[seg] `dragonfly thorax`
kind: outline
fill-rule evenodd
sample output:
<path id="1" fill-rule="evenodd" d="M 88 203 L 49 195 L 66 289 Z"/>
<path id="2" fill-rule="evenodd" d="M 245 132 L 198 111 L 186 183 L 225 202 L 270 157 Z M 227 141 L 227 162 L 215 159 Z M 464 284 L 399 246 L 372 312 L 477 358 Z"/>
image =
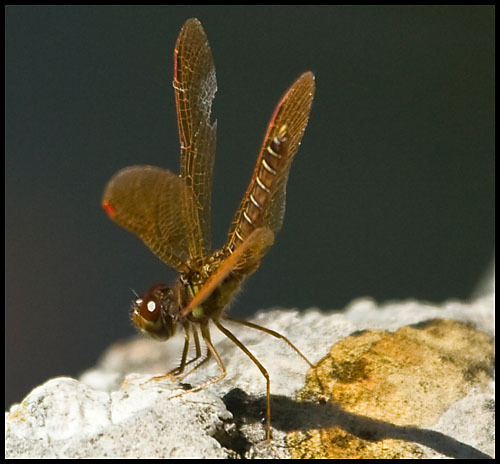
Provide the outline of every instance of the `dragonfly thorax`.
<path id="1" fill-rule="evenodd" d="M 291 164 L 300 144 L 309 117 L 315 86 L 312 72 L 305 72 L 293 83 L 277 104 L 268 126 L 249 185 L 234 216 L 227 240 L 221 249 L 211 253 L 210 228 L 211 196 L 217 125 L 211 116 L 211 107 L 217 88 L 215 66 L 207 37 L 199 21 L 192 17 L 182 27 L 174 49 L 174 88 L 180 143 L 180 173 L 149 165 L 137 165 L 122 169 L 110 179 L 103 194 L 102 207 L 115 222 L 140 238 L 155 255 L 168 266 L 180 273 L 174 286 L 154 285 L 144 295 L 133 302 L 131 318 L 143 334 L 165 341 L 174 334 L 177 326 L 181 326 L 185 334 L 185 342 L 180 365 L 168 374 L 152 379 L 160 379 L 172 375 L 180 380 L 213 357 L 219 366 L 220 376 L 183 392 L 197 391 L 224 378 L 226 369 L 210 338 L 209 325 L 214 325 L 244 352 L 254 362 L 266 379 L 267 393 L 267 440 L 270 441 L 271 419 L 269 374 L 255 357 L 221 322 L 225 318 L 285 340 L 305 361 L 312 365 L 286 337 L 256 324 L 233 319 L 224 314 L 245 279 L 256 271 L 282 225 L 285 211 L 286 187 Z M 187 361 L 191 333 L 194 338 L 196 356 Z M 202 359 L 199 335 L 207 346 L 207 355 Z M 183 374 L 185 367 L 191 363 L 195 366 Z"/>

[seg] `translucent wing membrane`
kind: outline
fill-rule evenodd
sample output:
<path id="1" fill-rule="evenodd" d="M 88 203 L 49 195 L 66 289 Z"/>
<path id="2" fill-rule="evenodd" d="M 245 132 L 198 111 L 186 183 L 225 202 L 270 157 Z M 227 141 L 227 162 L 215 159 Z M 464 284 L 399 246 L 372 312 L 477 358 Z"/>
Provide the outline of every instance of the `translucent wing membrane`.
<path id="1" fill-rule="evenodd" d="M 276 108 L 270 121 L 251 181 L 233 220 L 226 248 L 233 251 L 257 228 L 263 227 L 268 228 L 275 234 L 280 230 L 284 218 L 286 195 L 286 185 L 291 164 L 300 144 L 309 116 L 315 88 L 314 83 L 314 75 L 310 72 L 306 72 L 298 78 L 281 99 Z"/>
<path id="2" fill-rule="evenodd" d="M 215 68 L 207 38 L 198 19 L 190 19 L 184 25 L 178 37 L 174 53 L 174 85 L 181 150 L 180 177 L 167 170 L 149 166 L 136 166 L 124 169 L 115 175 L 107 185 L 103 198 L 103 206 L 114 221 L 139 237 L 166 264 L 182 272 L 187 269 L 187 264 L 196 267 L 207 256 L 210 249 L 210 220 L 212 175 L 215 155 L 216 125 L 210 123 L 211 106 L 216 90 Z"/>
<path id="3" fill-rule="evenodd" d="M 174 54 L 174 85 L 181 150 L 181 176 L 185 181 L 188 193 L 183 202 L 183 213 L 189 225 L 189 249 L 193 258 L 205 258 L 210 250 L 210 227 L 212 174 L 215 157 L 216 135 L 216 123 L 211 124 L 210 120 L 211 106 L 217 89 L 214 63 L 208 41 L 200 22 L 196 19 L 189 19 L 182 28 L 177 41 Z"/>
<path id="4" fill-rule="evenodd" d="M 132 166 L 121 170 L 108 182 L 103 195 L 102 204 L 109 216 L 118 224 L 139 237 L 159 258 L 169 266 L 182 272 L 187 270 L 187 262 L 189 258 L 188 237 L 191 232 L 189 224 L 183 219 L 182 205 L 185 198 L 189 197 L 191 193 L 186 187 L 182 179 L 168 170 L 152 166 Z"/>
<path id="5" fill-rule="evenodd" d="M 269 228 L 256 228 L 240 245 L 237 249 L 224 260 L 222 262 L 215 273 L 206 281 L 201 289 L 182 312 L 182 316 L 189 314 L 195 307 L 202 304 L 223 281 L 231 273 L 239 273 L 246 277 L 258 268 L 260 260 L 265 252 L 274 242 L 274 235 Z"/>
<path id="6" fill-rule="evenodd" d="M 216 142 L 216 123 L 211 123 L 211 106 L 217 89 L 214 63 L 208 41 L 198 19 L 189 19 L 182 28 L 177 40 L 174 53 L 174 86 L 181 151 L 180 156 L 180 175 L 154 166 L 133 166 L 121 170 L 107 183 L 101 204 L 113 221 L 138 236 L 163 262 L 182 273 L 173 288 L 163 284 L 154 286 L 141 298 L 134 302 L 133 321 L 141 330 L 155 338 L 165 339 L 174 334 L 177 322 L 184 328 L 185 340 L 180 366 L 165 376 L 154 376 L 154 381 L 172 375 L 180 380 L 202 365 L 212 356 L 219 366 L 220 375 L 181 393 L 197 391 L 222 379 L 227 371 L 210 338 L 209 320 L 252 359 L 266 379 L 267 415 L 267 440 L 271 435 L 270 378 L 265 368 L 249 350 L 227 329 L 220 322 L 221 317 L 257 329 L 284 340 L 308 363 L 307 358 L 288 340 L 278 333 L 255 324 L 224 317 L 223 311 L 245 278 L 258 268 L 261 259 L 272 245 L 283 221 L 285 208 L 286 186 L 291 163 L 298 149 L 308 120 L 314 93 L 314 76 L 310 71 L 301 75 L 280 100 L 270 121 L 251 181 L 234 218 L 227 242 L 223 249 L 210 253 L 210 221 L 212 177 Z M 196 353 L 195 358 L 187 361 L 192 331 Z M 202 360 L 198 330 L 207 348 L 207 355 Z M 183 373 L 185 366 L 195 364 L 193 368 Z"/>

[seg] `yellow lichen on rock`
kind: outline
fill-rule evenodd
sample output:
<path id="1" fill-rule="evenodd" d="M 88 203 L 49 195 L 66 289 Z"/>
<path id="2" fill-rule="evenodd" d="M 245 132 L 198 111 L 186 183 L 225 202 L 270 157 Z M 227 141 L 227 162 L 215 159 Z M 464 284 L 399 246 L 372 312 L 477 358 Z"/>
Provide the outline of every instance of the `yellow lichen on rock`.
<path id="1" fill-rule="evenodd" d="M 415 325 L 403 327 L 393 333 L 382 331 L 365 331 L 349 336 L 333 346 L 328 355 L 309 371 L 304 388 L 296 395 L 299 401 L 321 400 L 339 407 L 342 411 L 364 419 L 379 421 L 387 426 L 412 427 L 427 427 L 435 424 L 452 403 L 465 396 L 473 385 L 484 384 L 491 378 L 494 361 L 494 345 L 491 337 L 465 324 L 456 321 L 436 319 Z M 344 429 L 341 423 L 331 427 L 290 432 L 287 436 L 287 442 L 292 456 L 296 458 L 383 458 L 398 458 L 419 457 L 420 449 L 413 443 L 383 435 L 370 440 Z"/>

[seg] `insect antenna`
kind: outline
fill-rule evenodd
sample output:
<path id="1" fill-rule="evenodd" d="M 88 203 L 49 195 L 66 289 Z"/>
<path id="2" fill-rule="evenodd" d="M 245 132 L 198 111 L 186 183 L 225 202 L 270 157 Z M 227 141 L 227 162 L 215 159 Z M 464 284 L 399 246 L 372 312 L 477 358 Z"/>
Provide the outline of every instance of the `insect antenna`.
<path id="1" fill-rule="evenodd" d="M 139 299 L 140 297 L 136 291 L 132 288 L 130 288 L 130 289 L 136 298 Z"/>

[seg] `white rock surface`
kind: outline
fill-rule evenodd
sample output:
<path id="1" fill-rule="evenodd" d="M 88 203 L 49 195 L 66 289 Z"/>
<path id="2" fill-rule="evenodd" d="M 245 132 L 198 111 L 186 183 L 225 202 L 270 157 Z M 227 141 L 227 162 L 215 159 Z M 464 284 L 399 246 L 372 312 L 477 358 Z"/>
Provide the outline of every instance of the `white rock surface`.
<path id="1" fill-rule="evenodd" d="M 13 405 L 6 415 L 6 458 L 30 457 L 35 458 L 66 457 L 76 458 L 101 457 L 168 457 L 203 458 L 287 456 L 284 438 L 290 425 L 303 410 L 294 400 L 295 392 L 303 386 L 308 365 L 283 341 L 256 330 L 227 322 L 226 326 L 243 342 L 269 371 L 273 401 L 273 447 L 265 443 L 265 428 L 259 420 L 265 408 L 265 382 L 260 372 L 248 357 L 213 327 L 212 338 L 227 368 L 226 378 L 204 390 L 169 400 L 173 393 L 179 392 L 179 386 L 168 380 L 144 383 L 153 374 L 163 374 L 179 362 L 183 339 L 180 335 L 164 344 L 141 337 L 112 346 L 98 365 L 81 376 L 80 381 L 68 378 L 52 379 L 35 389 L 19 404 Z M 435 306 L 414 301 L 388 303 L 380 306 L 370 299 L 357 299 L 343 312 L 323 313 L 318 310 L 309 310 L 301 313 L 291 310 L 273 310 L 260 313 L 251 321 L 284 334 L 314 363 L 323 358 L 333 344 L 355 331 L 365 329 L 395 330 L 400 327 L 438 317 L 470 322 L 478 329 L 493 335 L 494 325 L 494 294 L 489 294 L 469 303 L 454 301 Z M 494 454 L 493 428 L 494 392 L 492 386 L 485 390 L 472 390 L 466 397 L 452 405 L 435 426 L 435 430 L 490 456 Z M 183 381 L 195 386 L 218 373 L 217 365 L 211 361 Z M 423 446 L 423 457 L 445 457 L 432 449 L 426 452 Z M 303 415 L 302 422 L 315 421 Z"/>
<path id="2" fill-rule="evenodd" d="M 146 381 L 148 377 L 127 379 L 128 384 L 125 388 L 111 393 L 95 390 L 74 379 L 61 377 L 50 380 L 34 390 L 21 404 L 12 407 L 7 419 L 6 442 L 6 457 L 80 458 L 120 457 L 203 458 L 209 456 L 215 458 L 229 457 L 217 440 L 211 437 L 222 420 L 231 418 L 221 400 L 210 394 L 202 392 L 186 401 L 166 400 L 172 391 L 168 389 L 151 388 L 145 393 L 139 383 Z"/>

